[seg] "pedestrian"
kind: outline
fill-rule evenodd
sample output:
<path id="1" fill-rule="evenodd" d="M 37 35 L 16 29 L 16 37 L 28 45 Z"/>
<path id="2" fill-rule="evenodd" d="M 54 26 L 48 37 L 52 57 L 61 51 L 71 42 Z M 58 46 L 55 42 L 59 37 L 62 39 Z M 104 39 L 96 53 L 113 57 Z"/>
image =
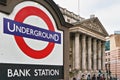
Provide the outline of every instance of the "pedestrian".
<path id="1" fill-rule="evenodd" d="M 112 76 L 110 76 L 110 80 L 113 80 Z"/>
<path id="2" fill-rule="evenodd" d="M 73 79 L 74 80 L 76 80 L 75 76 Z"/>
<path id="3" fill-rule="evenodd" d="M 92 76 L 92 80 L 96 80 L 96 75 L 95 74 Z"/>
<path id="4" fill-rule="evenodd" d="M 106 79 L 104 74 L 103 73 L 102 78 L 101 80 L 105 80 Z"/>
<path id="5" fill-rule="evenodd" d="M 101 78 L 100 74 L 98 74 L 97 79 L 97 80 L 101 80 Z"/>
<path id="6" fill-rule="evenodd" d="M 90 74 L 87 76 L 87 80 L 91 80 Z"/>
<path id="7" fill-rule="evenodd" d="M 81 80 L 85 80 L 85 75 L 83 74 L 81 78 Z"/>

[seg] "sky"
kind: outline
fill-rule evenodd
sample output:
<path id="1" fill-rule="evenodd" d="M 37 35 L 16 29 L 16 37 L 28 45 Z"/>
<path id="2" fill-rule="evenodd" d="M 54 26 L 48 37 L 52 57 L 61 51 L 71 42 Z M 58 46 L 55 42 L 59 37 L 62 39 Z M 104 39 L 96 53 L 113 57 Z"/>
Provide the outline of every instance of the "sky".
<path id="1" fill-rule="evenodd" d="M 110 36 L 110 34 L 114 34 L 114 31 L 120 31 L 120 0 L 54 0 L 56 3 L 57 4 L 62 7 L 68 9 L 70 11 L 76 13 L 74 14 L 78 14 L 82 17 L 87 19 L 90 18 L 90 15 L 94 15 L 99 18 L 100 21 L 108 33 Z"/>

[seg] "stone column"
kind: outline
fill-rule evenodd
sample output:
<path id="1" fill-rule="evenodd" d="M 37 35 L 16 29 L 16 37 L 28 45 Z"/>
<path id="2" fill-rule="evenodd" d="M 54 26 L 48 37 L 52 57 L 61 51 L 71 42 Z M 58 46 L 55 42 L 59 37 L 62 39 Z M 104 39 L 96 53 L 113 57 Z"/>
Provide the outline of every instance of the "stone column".
<path id="1" fill-rule="evenodd" d="M 105 71 L 105 42 L 102 42 L 102 70 Z"/>
<path id="2" fill-rule="evenodd" d="M 98 70 L 101 70 L 101 41 L 99 39 L 98 44 Z"/>
<path id="3" fill-rule="evenodd" d="M 80 44 L 80 40 L 79 42 L 80 37 L 79 39 L 80 35 L 79 33 L 75 33 L 75 69 L 80 69 L 80 53 L 79 49 L 80 51 L 80 45 L 79 47 Z"/>
<path id="4" fill-rule="evenodd" d="M 91 40 L 93 38 L 89 37 L 88 38 L 88 70 L 91 71 L 92 67 L 92 47 L 91 49 L 92 45 Z"/>
<path id="5" fill-rule="evenodd" d="M 75 38 L 73 38 L 72 43 L 72 47 L 73 59 L 73 69 L 75 69 Z"/>
<path id="6" fill-rule="evenodd" d="M 97 67 L 97 40 L 95 39 L 93 39 L 93 70 L 96 71 Z"/>
<path id="7" fill-rule="evenodd" d="M 82 70 L 85 71 L 86 71 L 86 35 L 82 35 Z"/>

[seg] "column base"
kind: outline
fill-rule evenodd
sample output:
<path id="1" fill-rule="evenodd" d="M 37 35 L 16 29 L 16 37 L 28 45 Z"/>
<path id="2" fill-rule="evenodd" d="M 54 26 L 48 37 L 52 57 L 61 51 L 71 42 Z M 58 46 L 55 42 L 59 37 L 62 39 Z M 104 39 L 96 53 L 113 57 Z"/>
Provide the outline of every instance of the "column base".
<path id="1" fill-rule="evenodd" d="M 101 71 L 105 73 L 107 71 L 105 69 L 101 69 L 103 70 Z"/>
<path id="2" fill-rule="evenodd" d="M 89 73 L 91 77 L 95 74 L 96 75 L 97 74 L 97 70 L 90 70 L 89 72 L 88 70 L 88 75 Z"/>
<path id="3" fill-rule="evenodd" d="M 89 71 L 85 70 L 82 70 L 81 77 L 84 75 L 84 79 L 87 80 L 87 72 Z"/>
<path id="4" fill-rule="evenodd" d="M 80 79 L 82 75 L 81 76 L 82 72 L 83 71 L 79 71 L 77 75 L 76 76 L 77 79 L 80 80 Z"/>

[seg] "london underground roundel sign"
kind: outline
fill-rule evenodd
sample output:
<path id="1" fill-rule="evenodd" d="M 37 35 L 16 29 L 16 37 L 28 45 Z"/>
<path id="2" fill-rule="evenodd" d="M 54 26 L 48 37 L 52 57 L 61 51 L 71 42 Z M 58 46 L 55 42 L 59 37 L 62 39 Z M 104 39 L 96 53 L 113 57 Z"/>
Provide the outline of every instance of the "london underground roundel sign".
<path id="1" fill-rule="evenodd" d="M 57 57 L 55 58 L 60 57 L 58 56 L 58 50 L 61 50 L 59 55 L 63 57 L 63 50 L 62 52 L 63 45 L 62 40 L 63 34 L 62 36 L 63 32 L 58 30 L 55 22 L 54 19 L 47 9 L 46 9 L 41 5 L 39 6 L 34 3 L 28 1 L 28 5 L 27 2 L 23 3 L 21 3 L 25 5 L 23 6 L 19 4 L 19 8 L 16 12 L 12 12 L 14 13 L 14 17 L 12 14 L 12 17 L 13 19 L 5 17 L 3 19 L 4 30 L 4 34 L 6 34 L 14 36 L 14 40 L 15 40 L 17 46 L 23 53 L 31 58 L 38 59 L 42 59 L 46 58 L 50 55 L 56 55 Z M 38 41 L 42 41 L 41 43 L 36 45 L 42 47 L 43 44 L 45 46 L 41 49 L 34 49 L 34 46 L 31 45 L 31 46 L 26 42 L 24 38 L 26 38 L 30 40 Z M 36 20 L 36 16 L 38 20 L 34 21 L 33 20 L 34 17 Z M 33 5 L 29 5 L 29 3 L 31 4 Z M 52 57 L 50 58 L 52 59 Z M 34 24 L 31 24 L 32 23 Z M 54 58 L 56 57 L 53 57 Z"/>
<path id="2" fill-rule="evenodd" d="M 47 25 L 49 30 L 51 31 L 55 31 L 54 28 L 54 27 L 50 19 L 47 15 L 46 13 L 45 13 L 41 10 L 35 7 L 31 6 L 28 6 L 23 8 L 16 14 L 18 15 L 16 15 L 14 20 L 19 22 L 23 22 L 26 17 L 27 19 L 27 17 L 32 15 L 37 16 L 43 19 Z M 25 42 L 22 37 L 16 36 L 15 35 L 15 39 L 18 45 L 23 52 L 27 55 L 33 58 L 34 58 L 38 59 L 43 58 L 49 55 L 53 49 L 55 44 L 53 42 L 49 42 L 49 43 L 46 48 L 45 48 L 42 50 L 34 50 L 29 47 Z"/>

